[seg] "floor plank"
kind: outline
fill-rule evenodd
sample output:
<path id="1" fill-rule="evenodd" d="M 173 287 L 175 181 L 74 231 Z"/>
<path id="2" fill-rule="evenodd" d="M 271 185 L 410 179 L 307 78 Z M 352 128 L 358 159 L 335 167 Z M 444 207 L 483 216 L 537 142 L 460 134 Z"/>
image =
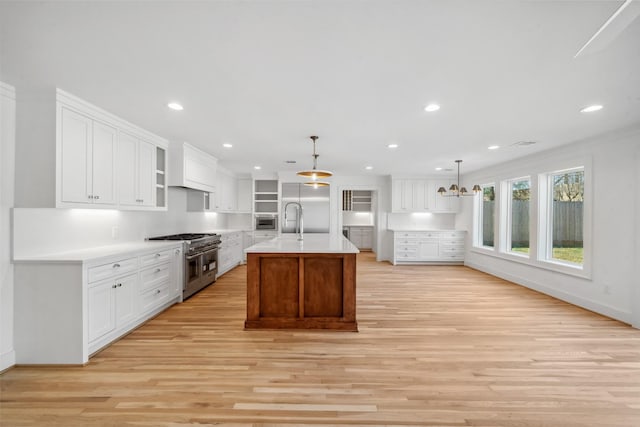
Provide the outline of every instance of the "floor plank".
<path id="1" fill-rule="evenodd" d="M 0 376 L 0 426 L 168 426 L 242 425 L 246 426 L 323 425 L 472 426 L 483 427 L 574 426 L 640 427 L 640 331 L 620 323 L 466 267 L 454 266 L 394 266 L 376 262 L 372 253 L 358 255 L 357 316 L 360 332 L 310 331 L 244 331 L 246 271 L 243 265 L 226 274 L 215 284 L 184 303 L 175 306 L 92 358 L 86 367 L 53 368 L 17 367 Z"/>

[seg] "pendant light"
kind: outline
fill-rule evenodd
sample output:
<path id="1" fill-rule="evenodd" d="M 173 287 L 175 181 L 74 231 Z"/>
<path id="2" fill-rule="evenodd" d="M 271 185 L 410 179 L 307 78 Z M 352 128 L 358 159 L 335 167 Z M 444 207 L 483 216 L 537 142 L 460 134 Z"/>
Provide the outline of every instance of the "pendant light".
<path id="1" fill-rule="evenodd" d="M 331 171 L 317 169 L 317 159 L 320 155 L 316 153 L 316 142 L 319 136 L 310 136 L 313 143 L 313 168 L 310 170 L 305 170 L 297 172 L 297 175 L 305 177 L 312 179 L 310 182 L 305 183 L 305 185 L 312 186 L 316 188 L 322 186 L 328 186 L 329 183 L 322 181 L 318 181 L 318 179 L 331 177 L 333 175 Z"/>
<path id="2" fill-rule="evenodd" d="M 465 187 L 460 187 L 460 163 L 462 163 L 462 160 L 454 160 L 457 164 L 457 183 L 451 185 L 449 189 L 453 194 L 447 194 L 446 195 L 447 191 L 444 187 L 440 187 L 437 191 L 441 196 L 446 197 L 474 196 L 482 191 L 481 187 L 477 184 L 472 187 L 473 194 L 469 194 Z"/>

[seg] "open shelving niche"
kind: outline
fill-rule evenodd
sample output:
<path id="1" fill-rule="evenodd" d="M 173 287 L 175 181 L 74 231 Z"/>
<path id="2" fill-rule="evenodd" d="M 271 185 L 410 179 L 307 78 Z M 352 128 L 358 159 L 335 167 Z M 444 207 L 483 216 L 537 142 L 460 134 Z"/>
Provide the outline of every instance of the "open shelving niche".
<path id="1" fill-rule="evenodd" d="M 165 153 L 166 155 L 166 150 L 160 147 L 156 147 L 156 207 L 166 207 L 166 190 L 167 192 L 166 183 L 166 160 Z"/>
<path id="2" fill-rule="evenodd" d="M 254 199 L 254 213 L 257 215 L 274 215 L 278 213 L 278 180 L 255 180 Z"/>

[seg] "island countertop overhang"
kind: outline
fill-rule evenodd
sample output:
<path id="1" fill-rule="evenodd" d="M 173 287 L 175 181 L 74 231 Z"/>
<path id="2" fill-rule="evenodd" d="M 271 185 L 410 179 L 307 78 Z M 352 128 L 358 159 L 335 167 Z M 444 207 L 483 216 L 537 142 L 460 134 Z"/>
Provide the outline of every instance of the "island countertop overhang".
<path id="1" fill-rule="evenodd" d="M 258 243 L 245 249 L 245 253 L 331 253 L 338 254 L 359 253 L 358 248 L 341 234 L 318 233 L 305 234 L 302 241 L 297 241 L 297 234 L 280 235 L 273 239 Z"/>

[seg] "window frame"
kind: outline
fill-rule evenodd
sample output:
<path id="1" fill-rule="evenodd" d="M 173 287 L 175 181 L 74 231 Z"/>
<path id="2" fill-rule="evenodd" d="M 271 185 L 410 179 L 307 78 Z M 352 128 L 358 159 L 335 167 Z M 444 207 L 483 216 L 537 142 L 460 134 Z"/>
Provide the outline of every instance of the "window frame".
<path id="1" fill-rule="evenodd" d="M 531 224 L 534 201 L 533 196 L 533 181 L 531 175 L 517 177 L 504 180 L 501 187 L 507 197 L 503 197 L 503 203 L 502 207 L 503 213 L 502 217 L 506 219 L 505 223 L 506 227 L 501 229 L 502 243 L 502 248 L 501 252 L 510 256 L 527 260 L 532 259 L 533 242 L 532 241 Z M 513 214 L 512 206 L 513 198 L 513 182 L 528 181 L 530 194 L 529 205 L 529 228 L 528 232 L 529 238 L 529 253 L 521 253 L 513 251 L 512 244 L 512 236 Z"/>
<path id="2" fill-rule="evenodd" d="M 470 252 L 551 272 L 564 274 L 588 280 L 592 280 L 592 267 L 594 260 L 593 237 L 593 223 L 594 193 L 592 173 L 593 158 L 589 155 L 572 152 L 556 157 L 545 156 L 536 159 L 523 166 L 506 167 L 497 173 L 484 175 L 482 182 L 496 182 L 496 201 L 497 209 L 494 228 L 494 249 L 476 246 L 477 240 L 469 247 Z M 547 204 L 539 202 L 546 193 L 545 177 L 550 171 L 557 171 L 584 169 L 583 240 L 583 261 L 582 268 L 553 260 L 547 261 L 541 251 L 541 242 L 546 242 L 540 234 L 548 232 L 545 225 Z M 508 212 L 508 208 L 512 196 L 509 189 L 510 182 L 530 178 L 530 220 L 529 227 L 530 249 L 528 257 L 510 251 L 511 229 Z M 471 226 L 478 227 L 478 214 L 474 212 Z M 473 229 L 473 240 L 477 239 L 478 230 Z M 474 203 L 476 209 L 479 203 Z"/>
<path id="3" fill-rule="evenodd" d="M 538 249 L 537 260 L 555 270 L 557 269 L 588 273 L 587 262 L 588 257 L 586 252 L 590 252 L 587 247 L 588 221 L 587 209 L 591 207 L 588 200 L 587 165 L 582 165 L 545 172 L 539 174 L 538 181 L 545 184 L 539 186 Z M 553 185 L 553 177 L 565 173 L 576 172 L 582 170 L 584 187 L 583 194 L 583 259 L 582 264 L 575 263 L 568 261 L 553 258 L 553 196 L 554 192 Z"/>
<path id="4" fill-rule="evenodd" d="M 491 182 L 489 183 L 481 184 L 480 186 L 482 190 L 479 194 L 479 197 L 475 197 L 475 212 L 474 216 L 475 224 L 474 222 L 475 229 L 473 245 L 476 248 L 488 251 L 496 251 L 498 246 L 498 226 L 497 213 L 499 205 L 498 192 L 498 188 L 495 182 Z M 494 191 L 493 225 L 493 246 L 487 246 L 483 244 L 484 240 L 484 210 L 483 206 L 484 188 L 493 187 Z"/>

